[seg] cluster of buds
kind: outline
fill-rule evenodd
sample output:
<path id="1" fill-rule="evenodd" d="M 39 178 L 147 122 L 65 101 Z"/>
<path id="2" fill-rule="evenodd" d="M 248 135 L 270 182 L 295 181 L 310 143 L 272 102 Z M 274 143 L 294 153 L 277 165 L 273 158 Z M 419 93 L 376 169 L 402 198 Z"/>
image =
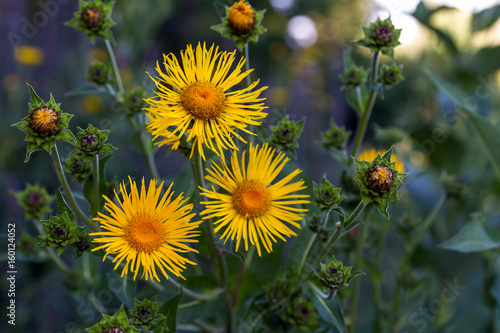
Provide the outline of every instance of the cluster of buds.
<path id="1" fill-rule="evenodd" d="M 139 333 L 143 331 L 131 325 L 128 318 L 123 304 L 116 313 L 111 316 L 104 314 L 100 322 L 89 328 L 87 328 L 87 332 L 92 333 Z"/>
<path id="2" fill-rule="evenodd" d="M 380 51 L 384 54 L 392 58 L 394 57 L 394 47 L 395 47 L 401 44 L 398 39 L 399 39 L 401 33 L 401 29 L 395 29 L 390 18 L 383 20 L 378 17 L 375 22 L 371 23 L 369 27 L 363 27 L 365 37 L 356 43 L 370 48 L 371 52 L 376 52 Z"/>
<path id="3" fill-rule="evenodd" d="M 355 164 L 357 174 L 354 179 L 358 184 L 361 189 L 361 195 L 364 205 L 373 202 L 380 213 L 388 216 L 388 201 L 398 200 L 397 187 L 402 184 L 403 179 L 408 173 L 399 172 L 396 167 L 396 162 L 391 162 L 393 147 L 382 156 L 378 153 L 373 161 L 364 161 L 353 157 Z"/>
<path id="4" fill-rule="evenodd" d="M 339 75 L 340 78 L 344 84 L 341 88 L 343 90 L 351 90 L 364 85 L 367 81 L 368 74 L 367 70 L 362 67 L 357 66 L 353 65 L 346 68 L 343 74 Z"/>
<path id="5" fill-rule="evenodd" d="M 40 219 L 45 215 L 51 212 L 51 208 L 50 207 L 51 203 L 54 199 L 54 197 L 48 194 L 45 188 L 34 185 L 27 184 L 25 190 L 13 193 L 19 205 L 24 209 L 25 215 L 27 218 L 31 218 Z"/>
<path id="6" fill-rule="evenodd" d="M 100 37 L 107 40 L 114 41 L 114 39 L 110 29 L 115 24 L 111 18 L 112 9 L 114 5 L 114 1 L 105 1 L 104 3 L 100 0 L 93 0 L 89 1 L 79 0 L 79 9 L 74 14 L 74 18 L 66 23 L 65 24 L 74 28 L 87 34 L 93 44 L 98 37 Z"/>
<path id="7" fill-rule="evenodd" d="M 141 113 L 145 104 L 144 98 L 148 97 L 143 87 L 137 87 L 124 95 L 124 105 L 127 116 L 132 116 Z"/>
<path id="8" fill-rule="evenodd" d="M 109 83 L 113 83 L 113 74 L 112 69 L 110 64 L 97 61 L 91 64 L 90 63 L 87 74 L 87 79 L 94 84 L 98 86 L 103 86 Z"/>
<path id="9" fill-rule="evenodd" d="M 279 122 L 276 126 L 272 126 L 270 127 L 272 134 L 270 141 L 271 145 L 281 150 L 289 153 L 296 158 L 296 155 L 294 149 L 298 147 L 298 140 L 302 132 L 304 120 L 298 122 L 290 121 L 287 115 L 286 117 Z"/>
<path id="10" fill-rule="evenodd" d="M 166 317 L 158 312 L 161 303 L 156 301 L 156 296 L 150 299 L 152 300 L 145 299 L 141 302 L 135 299 L 135 308 L 130 311 L 131 319 L 132 324 L 136 326 L 141 327 L 146 331 L 151 331 L 154 324 L 155 329 L 160 328 L 168 329 L 163 323 Z"/>
<path id="11" fill-rule="evenodd" d="M 242 51 L 249 42 L 258 42 L 258 36 L 268 30 L 261 25 L 265 10 L 255 11 L 251 5 L 245 0 L 241 0 L 228 7 L 226 5 L 226 16 L 221 18 L 222 23 L 211 27 L 214 30 L 220 33 L 224 37 L 233 40 L 240 51 Z"/>
<path id="12" fill-rule="evenodd" d="M 341 201 L 345 199 L 345 196 L 341 195 L 340 193 L 342 189 L 341 188 L 337 188 L 326 179 L 326 177 L 323 177 L 320 185 L 313 182 L 313 188 L 314 196 L 313 203 L 319 207 L 323 211 L 328 212 L 339 205 Z"/>
<path id="13" fill-rule="evenodd" d="M 64 161 L 64 171 L 70 174 L 73 180 L 77 180 L 79 183 L 83 183 L 92 173 L 91 161 L 82 157 L 81 155 L 76 153 L 76 149 L 73 152 L 67 155 Z"/>
<path id="14" fill-rule="evenodd" d="M 346 131 L 345 127 L 338 127 L 332 119 L 330 124 L 330 128 L 324 132 L 321 133 L 322 139 L 322 144 L 325 149 L 330 150 L 332 149 L 341 151 L 345 150 L 346 143 L 351 133 L 350 131 Z"/>
<path id="15" fill-rule="evenodd" d="M 322 285 L 325 293 L 326 292 L 335 294 L 336 292 L 348 287 L 352 279 L 363 273 L 359 272 L 352 272 L 351 274 L 352 267 L 344 267 L 342 262 L 338 261 L 334 258 L 328 265 L 321 263 L 320 266 L 320 272 L 316 273 Z"/>
<path id="16" fill-rule="evenodd" d="M 387 88 L 391 87 L 401 82 L 404 78 L 401 74 L 402 69 L 403 65 L 392 64 L 391 67 L 385 64 L 381 66 L 380 73 L 378 80 L 381 83 Z"/>
<path id="17" fill-rule="evenodd" d="M 25 141 L 28 141 L 27 153 L 25 163 L 29 160 L 32 152 L 43 149 L 50 153 L 56 141 L 69 141 L 74 139 L 74 135 L 67 129 L 69 122 L 73 115 L 65 113 L 60 110 L 60 103 L 56 103 L 51 94 L 49 102 L 45 102 L 37 95 L 32 86 L 27 83 L 30 92 L 29 115 L 24 118 L 19 122 L 15 124 L 19 130 L 23 131 L 26 135 Z"/>
<path id="18" fill-rule="evenodd" d="M 78 239 L 76 231 L 77 227 L 76 223 L 70 220 L 70 219 L 66 211 L 62 215 L 58 216 L 50 216 L 49 220 L 41 221 L 42 224 L 45 230 L 39 237 L 40 241 L 37 246 L 51 247 L 55 248 L 58 254 L 60 254 L 66 249 L 67 245 L 77 241 Z"/>
<path id="19" fill-rule="evenodd" d="M 90 252 L 92 247 L 91 239 L 89 235 L 85 232 L 85 228 L 77 226 L 75 230 L 75 234 L 77 238 L 78 239 L 70 244 L 76 251 L 76 256 L 77 258 L 81 256 L 84 252 Z"/>
<path id="20" fill-rule="evenodd" d="M 294 326 L 301 330 L 308 331 L 312 331 L 318 327 L 317 318 L 318 320 L 318 314 L 316 309 L 314 305 L 311 301 L 307 299 L 302 296 L 298 296 L 288 302 L 287 301 L 285 308 L 284 321 L 290 325 Z"/>

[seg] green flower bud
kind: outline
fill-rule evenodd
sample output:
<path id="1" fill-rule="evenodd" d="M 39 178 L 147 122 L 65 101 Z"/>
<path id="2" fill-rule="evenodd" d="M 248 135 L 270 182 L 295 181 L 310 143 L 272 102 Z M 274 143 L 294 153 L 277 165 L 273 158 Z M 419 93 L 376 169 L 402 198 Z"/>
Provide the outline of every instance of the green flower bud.
<path id="1" fill-rule="evenodd" d="M 211 27 L 211 29 L 220 33 L 224 37 L 233 40 L 240 51 L 242 51 L 247 43 L 252 42 L 257 43 L 260 35 L 268 30 L 263 27 L 261 23 L 266 10 L 256 11 L 244 0 L 241 0 L 235 3 L 230 7 L 226 7 L 226 16 L 221 18 L 222 23 Z"/>
<path id="2" fill-rule="evenodd" d="M 72 243 L 78 240 L 76 233 L 76 223 L 71 221 L 70 220 L 66 212 L 59 216 L 51 216 L 48 221 L 41 221 L 42 224 L 45 230 L 39 237 L 40 241 L 36 246 L 55 247 L 58 254 L 62 253 L 69 243 Z"/>
<path id="3" fill-rule="evenodd" d="M 70 244 L 75 249 L 77 253 L 76 258 L 80 257 L 83 253 L 84 252 L 90 252 L 92 247 L 91 239 L 89 235 L 85 232 L 85 228 L 83 227 L 76 227 L 75 231 L 76 237 L 77 235 L 77 240 Z"/>
<path id="4" fill-rule="evenodd" d="M 327 212 L 338 206 L 343 199 L 346 197 L 340 194 L 342 188 L 336 188 L 324 177 L 323 177 L 320 185 L 313 182 L 313 188 L 314 196 L 313 203 L 319 207 L 323 211 Z"/>
<path id="5" fill-rule="evenodd" d="M 29 257 L 31 254 L 35 254 L 36 248 L 36 238 L 25 232 L 24 231 L 21 237 L 17 243 L 17 247 L 20 253 L 21 252 L 25 257 Z"/>
<path id="6" fill-rule="evenodd" d="M 329 230 L 323 229 L 318 232 L 317 238 L 320 243 L 324 243 L 328 240 L 330 232 Z"/>
<path id="7" fill-rule="evenodd" d="M 124 107 L 125 105 L 127 115 L 130 116 L 141 113 L 145 103 L 144 98 L 148 97 L 145 91 L 142 87 L 136 87 L 130 92 L 125 94 L 124 99 Z"/>
<path id="8" fill-rule="evenodd" d="M 65 25 L 73 27 L 78 30 L 86 33 L 93 44 L 98 37 L 100 37 L 107 40 L 114 41 L 114 39 L 110 29 L 115 24 L 111 18 L 112 9 L 114 5 L 114 1 L 104 2 L 100 0 L 91 0 L 89 1 L 79 0 L 79 10 L 74 13 L 74 18 L 71 20 L 65 23 Z"/>
<path id="9" fill-rule="evenodd" d="M 289 285 L 281 281 L 276 281 L 278 282 L 273 283 L 267 288 L 267 292 L 266 295 L 269 300 L 275 303 L 280 303 L 284 301 L 291 291 Z"/>
<path id="10" fill-rule="evenodd" d="M 359 272 L 355 272 L 351 273 L 352 267 L 344 267 L 342 263 L 334 258 L 328 265 L 320 263 L 320 273 L 316 273 L 322 285 L 325 292 L 332 292 L 334 293 L 347 287 L 348 287 L 352 279 L 359 275 L 364 273 Z"/>
<path id="11" fill-rule="evenodd" d="M 27 184 L 24 191 L 16 192 L 12 192 L 16 199 L 18 204 L 24 209 L 25 214 L 26 218 L 30 218 L 41 219 L 45 215 L 51 212 L 51 208 L 50 207 L 51 203 L 54 199 L 54 197 L 48 194 L 45 188 L 34 185 Z"/>
<path id="12" fill-rule="evenodd" d="M 97 154 L 103 155 L 115 149 L 111 144 L 105 144 L 109 131 L 110 130 L 100 130 L 89 124 L 85 130 L 77 126 L 78 132 L 76 141 L 72 142 L 78 152 L 85 156 L 93 156 Z"/>
<path id="13" fill-rule="evenodd" d="M 388 211 L 388 202 L 399 199 L 397 192 L 397 188 L 402 184 L 403 180 L 407 173 L 399 172 L 396 166 L 396 161 L 391 162 L 393 147 L 382 156 L 378 152 L 375 158 L 371 161 L 360 160 L 353 157 L 356 168 L 356 175 L 354 178 L 361 190 L 361 195 L 364 205 L 373 202 L 379 212 L 389 217 Z"/>
<path id="14" fill-rule="evenodd" d="M 272 136 L 270 140 L 271 145 L 281 150 L 289 153 L 296 158 L 294 148 L 298 147 L 298 140 L 301 134 L 303 128 L 304 120 L 298 122 L 290 121 L 287 115 L 286 117 L 279 122 L 276 126 L 271 126 Z"/>
<path id="15" fill-rule="evenodd" d="M 87 332 L 92 333 L 140 333 L 141 330 L 131 326 L 123 305 L 113 316 L 106 315 L 104 314 L 100 322 L 91 327 L 87 329 Z"/>
<path id="16" fill-rule="evenodd" d="M 318 215 L 314 215 L 308 225 L 311 231 L 316 233 L 320 231 L 322 229 L 321 220 L 319 216 Z"/>
<path id="17" fill-rule="evenodd" d="M 330 150 L 330 149 L 343 150 L 345 149 L 346 143 L 351 133 L 350 131 L 346 131 L 344 126 L 340 128 L 336 125 L 334 121 L 330 121 L 330 128 L 326 131 L 321 133 L 322 139 L 322 144 L 325 149 Z"/>
<path id="18" fill-rule="evenodd" d="M 394 50 L 393 48 L 401 44 L 398 39 L 400 38 L 401 29 L 395 29 L 390 18 L 383 20 L 377 18 L 376 22 L 370 23 L 370 27 L 363 27 L 365 37 L 357 42 L 359 44 L 370 48 L 371 52 L 376 52 L 380 51 L 385 54 L 392 58 L 394 57 Z"/>
<path id="19" fill-rule="evenodd" d="M 25 141 L 28 141 L 27 153 L 25 163 L 29 160 L 32 152 L 37 150 L 44 149 L 50 153 L 56 141 L 69 141 L 74 138 L 73 134 L 67 129 L 69 121 L 73 115 L 63 113 L 60 109 L 60 103 L 56 103 L 51 94 L 49 102 L 44 102 L 35 92 L 31 85 L 27 84 L 31 96 L 29 106 L 29 115 L 24 118 L 19 122 L 15 124 L 19 130 L 23 131 L 26 135 Z"/>
<path id="20" fill-rule="evenodd" d="M 402 69 L 403 65 L 399 65 L 394 64 L 390 66 L 389 66 L 385 64 L 381 66 L 380 75 L 378 79 L 379 83 L 380 82 L 387 88 L 397 84 L 401 82 L 404 78 L 401 74 Z"/>
<path id="21" fill-rule="evenodd" d="M 135 305 L 134 309 L 130 311 L 131 319 L 132 324 L 136 326 L 143 326 L 146 330 L 150 330 L 151 326 L 158 324 L 164 321 L 166 317 L 158 313 L 161 303 L 156 301 L 156 296 L 150 299 L 152 300 L 145 299 L 141 302 L 135 299 Z"/>
<path id="22" fill-rule="evenodd" d="M 341 88 L 343 90 L 349 90 L 354 89 L 363 85 L 367 82 L 368 73 L 363 67 L 353 66 L 350 67 L 345 69 L 344 73 L 339 76 L 344 84 Z"/>
<path id="23" fill-rule="evenodd" d="M 289 324 L 297 327 L 302 330 L 308 331 L 312 331 L 318 326 L 317 322 L 318 314 L 314 305 L 311 301 L 301 296 L 294 299 L 286 304 L 284 320 Z"/>
<path id="24" fill-rule="evenodd" d="M 77 180 L 79 183 L 83 183 L 90 175 L 92 172 L 91 161 L 81 154 L 73 152 L 66 157 L 64 161 L 64 170 L 69 174 L 70 174 L 73 180 Z"/>
<path id="25" fill-rule="evenodd" d="M 98 86 L 103 86 L 109 83 L 113 82 L 112 74 L 113 76 L 112 70 L 110 65 L 99 62 L 95 62 L 90 64 L 88 70 L 87 79 Z"/>
<path id="26" fill-rule="evenodd" d="M 461 199 L 466 195 L 467 189 L 467 188 L 464 182 L 460 177 L 453 175 L 446 175 L 442 177 L 442 182 L 443 184 L 448 197 L 451 198 Z"/>

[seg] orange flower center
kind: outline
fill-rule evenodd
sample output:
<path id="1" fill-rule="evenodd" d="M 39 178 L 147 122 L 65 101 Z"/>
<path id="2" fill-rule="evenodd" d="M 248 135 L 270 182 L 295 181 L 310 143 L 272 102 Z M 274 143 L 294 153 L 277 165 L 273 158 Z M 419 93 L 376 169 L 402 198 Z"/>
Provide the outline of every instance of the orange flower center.
<path id="1" fill-rule="evenodd" d="M 57 130 L 58 120 L 58 115 L 55 110 L 47 107 L 40 107 L 34 111 L 31 117 L 30 124 L 32 128 L 35 132 L 41 136 L 46 136 L 51 134 Z"/>
<path id="2" fill-rule="evenodd" d="M 232 5 L 229 10 L 228 20 L 231 27 L 234 31 L 241 34 L 245 34 L 251 31 L 255 23 L 255 13 L 252 7 L 243 0 L 240 1 Z"/>
<path id="3" fill-rule="evenodd" d="M 248 182 L 239 185 L 235 192 L 233 194 L 233 207 L 237 212 L 246 218 L 252 218 L 264 215 L 268 210 L 271 202 L 268 190 L 264 185 L 258 183 Z"/>
<path id="4" fill-rule="evenodd" d="M 152 252 L 158 249 L 165 241 L 165 236 L 162 223 L 153 216 L 143 215 L 138 215 L 132 219 L 128 225 L 124 228 L 125 234 L 124 238 L 132 248 L 139 252 Z"/>
<path id="5" fill-rule="evenodd" d="M 195 118 L 201 120 L 212 120 L 217 118 L 224 110 L 226 98 L 222 90 L 216 86 L 210 83 L 202 83 L 196 82 L 187 87 L 181 94 L 181 102 L 186 111 Z"/>

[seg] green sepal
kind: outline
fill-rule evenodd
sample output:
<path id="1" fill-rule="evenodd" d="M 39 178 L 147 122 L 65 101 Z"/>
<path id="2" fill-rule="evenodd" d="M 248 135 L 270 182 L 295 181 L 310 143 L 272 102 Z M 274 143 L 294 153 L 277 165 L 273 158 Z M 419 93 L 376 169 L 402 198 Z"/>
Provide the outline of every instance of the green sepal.
<path id="1" fill-rule="evenodd" d="M 131 323 L 136 326 L 140 326 L 146 331 L 150 330 L 154 330 L 160 328 L 168 330 L 168 328 L 164 322 L 167 318 L 167 317 L 160 313 L 158 313 L 161 302 L 156 301 L 157 296 L 153 296 L 150 300 L 145 299 L 141 302 L 135 299 L 135 306 L 133 310 L 129 311 L 131 316 Z"/>
<path id="2" fill-rule="evenodd" d="M 70 220 L 74 221 L 76 220 L 76 216 L 75 215 L 67 203 L 62 195 L 61 191 L 61 187 L 58 187 L 56 191 L 56 197 L 58 212 L 58 214 L 62 214 L 66 213 L 68 216 Z"/>
<path id="3" fill-rule="evenodd" d="M 29 160 L 32 153 L 33 152 L 41 149 L 43 148 L 37 145 L 37 144 L 33 142 L 29 142 L 27 147 L 27 151 L 26 156 L 24 162 L 25 163 L 27 163 Z"/>
<path id="4" fill-rule="evenodd" d="M 30 93 L 30 107 L 32 104 L 35 108 L 40 106 L 44 105 L 44 102 L 38 95 L 35 91 L 33 87 L 28 83 L 25 84 L 29 87 L 28 88 Z M 52 99 L 52 94 L 51 97 Z"/>
<path id="5" fill-rule="evenodd" d="M 110 28 L 116 24 L 111 17 L 113 8 L 115 1 L 111 0 L 104 3 L 100 0 L 95 0 L 87 1 L 79 0 L 79 9 L 74 14 L 74 18 L 64 23 L 64 25 L 72 27 L 87 34 L 87 35 L 93 45 L 98 37 L 111 41 L 115 45 L 115 40 L 111 31 Z M 86 9 L 91 7 L 94 7 L 98 9 L 102 16 L 102 22 L 100 26 L 88 27 L 82 19 L 82 15 Z"/>
<path id="6" fill-rule="evenodd" d="M 128 333 L 139 333 L 142 331 L 130 325 L 127 315 L 124 308 L 123 303 L 120 308 L 116 313 L 111 316 L 104 314 L 100 322 L 91 327 L 86 329 L 88 333 L 100 333 L 113 326 L 121 329 Z"/>

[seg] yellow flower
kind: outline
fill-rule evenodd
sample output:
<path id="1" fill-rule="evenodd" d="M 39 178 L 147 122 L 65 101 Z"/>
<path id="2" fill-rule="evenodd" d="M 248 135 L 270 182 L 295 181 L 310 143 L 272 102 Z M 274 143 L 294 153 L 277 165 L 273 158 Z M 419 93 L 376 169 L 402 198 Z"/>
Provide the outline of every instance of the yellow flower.
<path id="1" fill-rule="evenodd" d="M 358 160 L 370 161 L 374 160 L 378 153 L 382 156 L 385 152 L 381 150 L 377 150 L 373 148 L 364 151 L 359 155 Z M 391 160 L 391 162 L 396 162 L 396 170 L 400 173 L 404 173 L 405 171 L 405 167 L 403 162 L 399 159 L 395 153 L 392 153 Z"/>
<path id="2" fill-rule="evenodd" d="M 155 139 L 169 132 L 180 137 L 191 128 L 187 141 L 193 140 L 192 156 L 194 149 L 198 149 L 200 154 L 204 159 L 203 144 L 219 155 L 225 149 L 237 149 L 232 136 L 246 142 L 240 135 L 236 133 L 236 129 L 255 135 L 245 128 L 249 125 L 260 125 L 259 119 L 264 118 L 267 114 L 261 111 L 267 107 L 261 102 L 265 98 L 258 98 L 260 94 L 266 87 L 251 91 L 258 83 L 258 79 L 247 88 L 229 92 L 230 88 L 242 81 L 251 71 L 241 72 L 245 59 L 240 60 L 233 71 L 229 73 L 235 59 L 235 52 L 219 52 L 218 47 L 214 49 L 214 44 L 208 51 L 205 45 L 198 44 L 195 51 L 189 44 L 185 52 L 181 52 L 182 68 L 174 54 L 164 55 L 165 74 L 160 68 L 158 62 L 156 69 L 160 76 L 156 78 L 151 77 L 159 91 L 154 93 L 158 96 L 146 99 L 149 106 L 149 123 L 147 127 Z"/>
<path id="3" fill-rule="evenodd" d="M 34 46 L 25 45 L 21 45 L 15 48 L 14 55 L 14 59 L 20 64 L 28 66 L 37 66 L 44 62 L 45 58 L 45 54 L 42 48 Z"/>
<path id="4" fill-rule="evenodd" d="M 192 238 L 201 234 L 196 230 L 201 222 L 189 222 L 195 214 L 190 214 L 193 204 L 182 206 L 188 199 L 183 200 L 182 193 L 176 198 L 172 199 L 171 185 L 160 199 L 163 182 L 157 187 L 156 180 L 151 180 L 147 191 L 143 178 L 140 195 L 136 183 L 129 178 L 131 185 L 130 193 L 126 193 L 125 182 L 120 184 L 121 202 L 115 190 L 116 198 L 118 205 L 105 196 L 107 216 L 101 213 L 94 220 L 100 222 L 100 227 L 107 231 L 91 233 L 90 236 L 104 236 L 91 241 L 105 244 L 92 249 L 96 251 L 102 249 L 106 250 L 105 259 L 108 254 L 116 255 L 112 262 L 116 262 L 115 271 L 125 259 L 125 263 L 121 276 L 128 273 L 129 268 L 134 274 L 134 281 L 138 274 L 140 266 L 144 267 L 142 277 L 160 281 L 156 271 L 157 266 L 166 279 L 169 279 L 164 267 L 175 275 L 184 279 L 180 272 L 186 268 L 186 264 L 197 264 L 183 257 L 180 253 L 199 252 L 187 245 L 198 241 Z"/>
<path id="5" fill-rule="evenodd" d="M 243 238 L 246 250 L 248 250 L 248 241 L 256 246 L 259 256 L 261 255 L 260 242 L 268 252 L 272 252 L 272 242 L 277 242 L 276 238 L 286 241 L 284 237 L 297 236 L 288 226 L 293 226 L 300 229 L 300 224 L 296 221 L 301 221 L 307 209 L 291 207 L 294 205 L 310 203 L 302 199 L 310 196 L 301 194 L 292 194 L 305 188 L 303 179 L 294 183 L 288 183 L 302 171 L 297 169 L 279 181 L 272 183 L 289 160 L 281 151 L 275 158 L 275 149 L 270 148 L 266 142 L 262 147 L 250 145 L 247 164 L 245 151 L 241 158 L 241 166 L 236 150 L 231 157 L 231 167 L 230 169 L 222 159 L 222 165 L 213 164 L 212 169 L 207 169 L 209 174 L 205 178 L 228 193 L 216 192 L 212 185 L 212 190 L 202 189 L 202 195 L 213 200 L 201 202 L 206 207 L 200 215 L 205 215 L 203 219 L 217 218 L 215 232 L 225 228 L 221 238 L 236 240 L 236 252 Z"/>
<path id="6" fill-rule="evenodd" d="M 229 9 L 228 19 L 230 27 L 236 32 L 240 34 L 246 34 L 251 31 L 254 26 L 255 22 L 255 12 L 251 6 L 245 0 L 241 0 L 233 4 Z"/>

